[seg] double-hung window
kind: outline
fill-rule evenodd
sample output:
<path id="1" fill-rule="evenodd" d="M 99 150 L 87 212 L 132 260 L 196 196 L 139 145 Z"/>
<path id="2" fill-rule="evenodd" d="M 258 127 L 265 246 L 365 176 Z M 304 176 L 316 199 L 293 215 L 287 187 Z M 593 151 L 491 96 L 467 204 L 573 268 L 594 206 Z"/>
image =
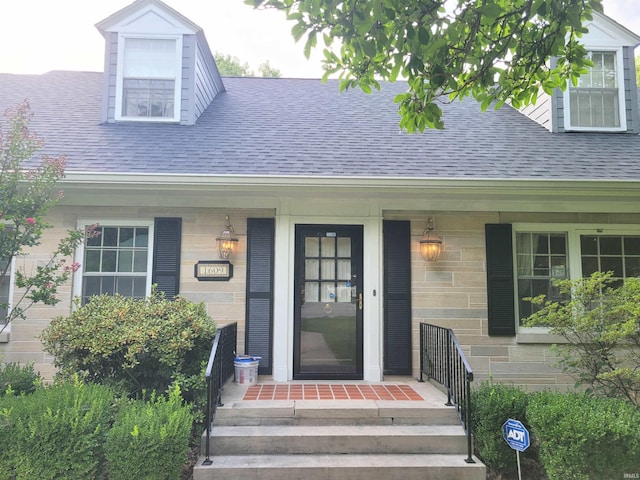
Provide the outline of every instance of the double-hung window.
<path id="1" fill-rule="evenodd" d="M 524 298 L 537 296 L 543 294 L 549 299 L 558 300 L 562 299 L 557 289 L 553 284 L 554 279 L 563 279 L 569 276 L 567 236 L 566 232 L 533 231 L 517 231 L 515 235 L 516 268 L 517 274 L 516 278 L 519 318 L 523 319 L 535 312 L 535 307 Z"/>
<path id="2" fill-rule="evenodd" d="M 114 223 L 101 224 L 95 230 L 95 234 L 86 239 L 81 252 L 79 252 L 82 274 L 77 276 L 75 291 L 81 298 L 83 304 L 87 303 L 91 296 L 104 294 L 111 295 L 117 294 L 128 297 L 139 298 L 144 298 L 150 294 L 151 282 L 151 269 L 152 263 L 150 241 L 152 237 L 152 225 L 143 222 L 137 223 Z"/>
<path id="3" fill-rule="evenodd" d="M 120 40 L 116 104 L 116 118 L 122 120 L 136 120 L 179 121 L 180 104 L 181 64 L 181 38 L 143 38 L 132 36 L 122 36 Z"/>
<path id="4" fill-rule="evenodd" d="M 526 298 L 544 294 L 549 300 L 560 301 L 564 299 L 553 285 L 554 279 L 578 279 L 599 271 L 604 272 L 611 271 L 615 282 L 620 283 L 626 278 L 640 277 L 640 229 L 621 226 L 609 226 L 605 229 L 587 229 L 584 225 L 550 226 L 520 225 L 513 225 L 516 305 L 520 328 L 524 319 L 535 312 L 535 308 Z"/>
<path id="5" fill-rule="evenodd" d="M 626 129 L 623 74 L 623 69 L 621 65 L 621 51 L 590 51 L 588 55 L 590 59 L 594 64 L 585 75 L 580 76 L 577 85 L 570 84 L 565 97 L 565 103 L 568 99 L 568 114 L 565 113 L 565 129 L 570 130 L 586 130 L 613 131 Z"/>

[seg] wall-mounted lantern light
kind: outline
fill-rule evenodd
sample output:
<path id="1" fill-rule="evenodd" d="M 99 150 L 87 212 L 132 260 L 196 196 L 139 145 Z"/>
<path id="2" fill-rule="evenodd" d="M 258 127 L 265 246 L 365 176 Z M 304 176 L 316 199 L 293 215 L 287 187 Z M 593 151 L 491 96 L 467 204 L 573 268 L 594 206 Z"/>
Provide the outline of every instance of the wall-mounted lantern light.
<path id="1" fill-rule="evenodd" d="M 226 216 L 225 228 L 216 239 L 220 259 L 228 260 L 233 254 L 235 250 L 237 244 L 239 240 L 235 234 L 233 227 L 229 221 L 229 216 Z"/>
<path id="2" fill-rule="evenodd" d="M 422 258 L 426 261 L 436 261 L 441 253 L 442 241 L 436 233 L 435 234 L 433 219 L 431 216 L 428 220 L 427 226 L 420 241 L 420 251 Z"/>

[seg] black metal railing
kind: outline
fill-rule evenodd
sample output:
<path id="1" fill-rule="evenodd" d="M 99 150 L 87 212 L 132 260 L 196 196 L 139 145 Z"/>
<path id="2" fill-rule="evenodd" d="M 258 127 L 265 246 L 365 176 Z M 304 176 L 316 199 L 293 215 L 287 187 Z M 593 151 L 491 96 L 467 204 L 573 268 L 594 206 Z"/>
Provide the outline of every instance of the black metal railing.
<path id="1" fill-rule="evenodd" d="M 449 329 L 428 324 L 420 323 L 420 381 L 424 381 L 423 374 L 444 386 L 447 392 L 447 401 L 446 405 L 455 407 L 467 437 L 468 457 L 464 460 L 468 463 L 475 463 L 472 457 L 471 404 L 471 383 L 473 379 L 473 372 L 467 360 L 453 331 Z"/>
<path id="2" fill-rule="evenodd" d="M 210 459 L 210 444 L 211 430 L 214 420 L 216 411 L 218 406 L 222 406 L 221 399 L 222 390 L 224 385 L 234 374 L 234 353 L 236 348 L 237 336 L 237 323 L 232 323 L 225 326 L 218 328 L 213 343 L 206 371 L 207 393 L 206 424 L 206 437 L 205 441 L 206 457 L 203 465 L 209 465 L 213 462 Z"/>

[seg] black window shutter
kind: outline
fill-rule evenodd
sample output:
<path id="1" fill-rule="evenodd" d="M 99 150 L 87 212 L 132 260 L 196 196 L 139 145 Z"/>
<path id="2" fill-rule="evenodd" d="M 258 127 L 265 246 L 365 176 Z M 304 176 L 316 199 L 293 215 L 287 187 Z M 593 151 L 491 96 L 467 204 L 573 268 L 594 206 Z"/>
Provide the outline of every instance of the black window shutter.
<path id="1" fill-rule="evenodd" d="M 383 224 L 384 299 L 384 374 L 407 375 L 412 374 L 411 349 L 411 265 L 410 222 L 385 220 Z"/>
<path id="2" fill-rule="evenodd" d="M 180 271 L 181 233 L 182 218 L 155 218 L 154 237 L 153 262 L 152 283 L 157 285 L 158 291 L 164 292 L 166 299 L 174 299 L 179 293 Z"/>
<path id="3" fill-rule="evenodd" d="M 272 374 L 273 300 L 273 275 L 275 223 L 273 218 L 247 219 L 247 283 L 245 354 L 261 357 L 258 369 L 258 373 L 262 375 Z"/>
<path id="4" fill-rule="evenodd" d="M 490 336 L 515 336 L 514 284 L 513 263 L 512 230 L 511 224 L 485 224 L 486 244 L 488 320 L 488 332 Z"/>

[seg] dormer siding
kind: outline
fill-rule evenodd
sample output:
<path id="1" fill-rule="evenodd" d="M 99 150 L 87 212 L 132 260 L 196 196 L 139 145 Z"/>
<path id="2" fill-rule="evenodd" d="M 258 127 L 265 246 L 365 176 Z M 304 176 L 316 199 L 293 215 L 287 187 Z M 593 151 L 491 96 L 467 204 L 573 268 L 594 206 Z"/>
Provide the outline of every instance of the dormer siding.
<path id="1" fill-rule="evenodd" d="M 640 133 L 640 106 L 638 102 L 638 91 L 635 64 L 635 49 L 631 47 L 624 47 L 623 52 L 623 56 L 625 76 L 625 93 L 627 116 L 627 132 Z"/>
<path id="2" fill-rule="evenodd" d="M 551 114 L 552 110 L 551 97 L 547 94 L 541 91 L 535 105 L 533 104 L 527 106 L 520 109 L 520 112 L 549 130 L 551 130 L 552 118 Z"/>
<path id="3" fill-rule="evenodd" d="M 115 100 L 116 92 L 117 70 L 118 34 L 115 32 L 109 32 L 105 34 L 105 59 L 103 88 L 102 119 L 102 123 L 113 123 L 115 120 Z"/>
<path id="4" fill-rule="evenodd" d="M 204 111 L 213 100 L 218 93 L 224 91 L 224 86 L 213 57 L 207 45 L 204 35 L 197 34 L 192 36 L 195 41 L 195 48 L 196 54 L 193 69 L 194 74 L 193 91 L 192 95 L 193 101 L 192 103 L 193 107 L 192 117 L 194 122 Z"/>

